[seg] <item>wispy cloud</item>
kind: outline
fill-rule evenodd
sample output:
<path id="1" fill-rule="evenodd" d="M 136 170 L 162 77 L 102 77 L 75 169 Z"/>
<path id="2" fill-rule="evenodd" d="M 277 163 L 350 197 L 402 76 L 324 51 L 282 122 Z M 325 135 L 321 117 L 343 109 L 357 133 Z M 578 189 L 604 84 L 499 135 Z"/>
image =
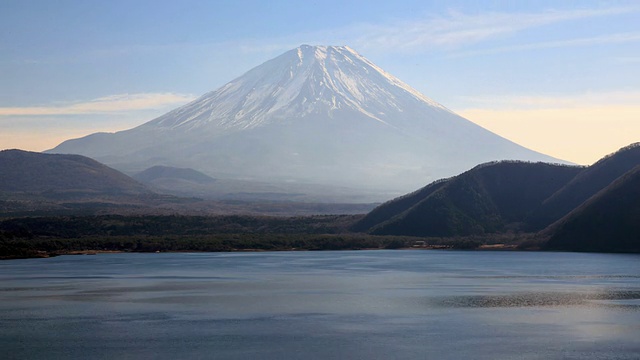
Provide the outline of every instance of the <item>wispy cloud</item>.
<path id="1" fill-rule="evenodd" d="M 302 44 L 349 45 L 361 52 L 388 52 L 392 51 L 417 52 L 436 50 L 458 51 L 463 47 L 510 36 L 519 32 L 548 25 L 571 21 L 608 17 L 627 14 L 640 13 L 640 6 L 627 6 L 625 7 L 591 8 L 529 12 L 490 12 L 468 13 L 452 10 L 446 13 L 378 23 L 359 23 L 309 32 L 294 32 L 286 35 L 266 38 L 257 33 L 256 37 L 214 42 L 180 42 L 165 44 L 144 45 L 140 44 L 110 47 L 73 55 L 65 54 L 63 58 L 46 60 L 50 62 L 77 62 L 114 57 L 122 57 L 138 55 L 186 53 L 193 52 L 200 54 L 216 54 L 222 51 L 243 54 L 263 54 L 273 56 Z M 484 50 L 476 52 L 457 52 L 453 56 L 463 56 L 483 53 L 515 51 L 548 47 L 577 46 L 605 43 L 638 41 L 639 33 L 631 32 L 580 39 L 553 41 Z M 46 62 L 42 59 L 28 59 L 22 61 L 37 62 Z"/>
<path id="2" fill-rule="evenodd" d="M 260 37 L 240 39 L 230 42 L 221 43 L 177 44 L 172 45 L 183 49 L 192 47 L 209 48 L 233 48 L 243 54 L 265 53 L 271 56 L 303 44 L 348 45 L 362 52 L 384 52 L 395 51 L 412 52 L 430 50 L 441 50 L 456 51 L 462 47 L 509 36 L 525 30 L 563 22 L 619 15 L 640 12 L 640 6 L 592 9 L 551 10 L 528 13 L 486 12 L 472 14 L 456 11 L 450 11 L 444 14 L 374 24 L 370 23 L 359 23 L 336 28 L 324 29 L 313 32 L 295 33 L 278 37 L 265 39 Z M 519 48 L 502 48 L 487 51 L 502 52 L 533 48 L 571 45 L 575 46 L 611 42 L 623 42 L 636 41 L 638 33 L 623 33 L 592 38 L 524 45 Z"/>
<path id="3" fill-rule="evenodd" d="M 98 98 L 93 100 L 57 106 L 10 107 L 0 107 L 0 116 L 24 116 L 57 115 L 99 114 L 125 112 L 154 109 L 183 104 L 195 99 L 193 95 L 189 95 L 170 93 L 142 93 L 138 94 L 121 94 Z"/>
<path id="4" fill-rule="evenodd" d="M 640 91 L 609 91 L 607 92 L 591 92 L 582 94 L 550 96 L 550 95 L 539 96 L 533 95 L 496 95 L 474 96 L 463 97 L 462 100 L 467 103 L 471 104 L 470 108 L 495 109 L 508 109 L 512 110 L 529 109 L 583 108 L 601 106 L 637 106 L 640 102 Z"/>
<path id="5" fill-rule="evenodd" d="M 620 64 L 633 64 L 640 63 L 640 57 L 615 57 L 611 59 L 613 60 L 613 62 Z"/>
<path id="6" fill-rule="evenodd" d="M 391 24 L 375 25 L 360 25 L 351 31 L 360 35 L 356 37 L 354 45 L 360 48 L 376 48 L 405 50 L 424 49 L 425 47 L 456 48 L 463 45 L 480 42 L 532 28 L 567 21 L 617 15 L 629 13 L 640 12 L 640 7 L 615 7 L 617 8 L 599 9 L 551 10 L 535 13 L 512 13 L 492 12 L 476 14 L 468 14 L 452 11 L 448 15 L 418 20 L 396 22 Z"/>
<path id="7" fill-rule="evenodd" d="M 543 42 L 519 45 L 509 46 L 473 51 L 460 52 L 452 54 L 452 56 L 460 56 L 460 57 L 511 52 L 533 50 L 549 48 L 558 48 L 582 46 L 589 46 L 607 44 L 627 43 L 640 41 L 640 32 L 626 32 L 592 37 L 564 40 Z"/>

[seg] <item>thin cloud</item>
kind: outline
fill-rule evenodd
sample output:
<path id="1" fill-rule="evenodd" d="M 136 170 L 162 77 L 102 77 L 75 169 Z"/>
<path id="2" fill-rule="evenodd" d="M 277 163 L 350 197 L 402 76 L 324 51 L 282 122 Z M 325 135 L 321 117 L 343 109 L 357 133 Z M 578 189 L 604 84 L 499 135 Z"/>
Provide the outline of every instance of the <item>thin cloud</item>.
<path id="1" fill-rule="evenodd" d="M 640 57 L 616 57 L 612 59 L 613 61 L 614 62 L 620 64 L 633 64 L 640 63 Z"/>
<path id="2" fill-rule="evenodd" d="M 584 46 L 588 46 L 608 44 L 614 44 L 634 42 L 640 41 L 640 32 L 627 32 L 593 37 L 574 39 L 544 42 L 520 45 L 501 47 L 490 49 L 474 51 L 459 52 L 451 55 L 455 57 L 462 57 L 482 55 L 521 51 L 534 50 L 549 48 L 558 48 Z"/>
<path id="3" fill-rule="evenodd" d="M 640 6 L 592 9 L 550 10 L 528 13 L 486 12 L 472 14 L 456 11 L 451 11 L 445 14 L 375 24 L 369 23 L 360 23 L 310 32 L 293 33 L 273 38 L 256 37 L 217 42 L 180 42 L 168 44 L 119 46 L 95 50 L 72 56 L 66 53 L 64 58 L 46 60 L 50 62 L 77 62 L 111 57 L 130 56 L 134 54 L 159 54 L 195 51 L 201 54 L 234 51 L 244 55 L 263 54 L 271 56 L 303 44 L 348 45 L 359 51 L 368 52 L 382 52 L 397 51 L 410 52 L 430 50 L 455 50 L 465 46 L 480 43 L 507 36 L 529 29 L 562 22 L 635 13 L 640 12 Z M 570 46 L 587 45 L 589 41 L 610 42 L 615 41 L 622 42 L 635 41 L 637 33 L 627 33 L 633 38 L 626 38 L 621 34 L 591 39 L 576 39 Z M 501 48 L 487 51 L 501 52 L 521 50 L 528 48 L 564 46 L 565 42 L 551 42 L 507 48 Z M 453 56 L 463 56 L 474 54 L 461 52 Z M 45 62 L 45 59 L 36 59 L 37 62 Z"/>
<path id="4" fill-rule="evenodd" d="M 527 29 L 567 21 L 617 15 L 636 12 L 640 11 L 640 7 L 620 7 L 605 9 L 552 10 L 536 13 L 503 13 L 495 12 L 476 14 L 471 15 L 458 12 L 450 12 L 448 16 L 401 22 L 385 25 L 361 25 L 351 31 L 362 35 L 356 37 L 354 44 L 359 48 L 373 48 L 406 50 L 423 49 L 430 46 L 450 48 L 454 48 L 468 44 L 476 43 L 518 32 Z"/>
<path id="5" fill-rule="evenodd" d="M 640 102 L 640 91 L 610 91 L 608 92 L 592 92 L 574 95 L 542 96 L 501 95 L 483 96 L 476 96 L 462 97 L 462 100 L 468 103 L 473 104 L 472 108 L 489 109 L 507 109 L 511 110 L 573 108 L 585 108 L 597 106 L 637 106 Z"/>
<path id="6" fill-rule="evenodd" d="M 141 93 L 139 94 L 120 94 L 103 97 L 84 102 L 79 102 L 61 106 L 10 107 L 4 107 L 0 108 L 0 116 L 27 116 L 60 115 L 99 114 L 125 112 L 163 108 L 167 106 L 183 104 L 195 99 L 193 95 L 189 95 L 170 93 Z"/>
<path id="7" fill-rule="evenodd" d="M 187 43 L 175 45 L 186 48 L 192 47 L 213 48 L 234 48 L 243 54 L 255 54 L 262 53 L 270 55 L 289 50 L 302 44 L 318 45 L 348 45 L 359 51 L 374 52 L 402 51 L 407 52 L 430 50 L 454 50 L 464 46 L 488 41 L 529 29 L 563 22 L 640 12 L 640 6 L 597 9 L 550 10 L 532 13 L 487 12 L 475 14 L 452 11 L 446 14 L 378 24 L 364 23 L 353 24 L 338 28 L 324 29 L 314 32 L 298 33 L 269 39 L 259 38 L 247 38 L 226 43 L 191 44 Z M 624 35 L 635 38 L 636 33 L 611 35 L 600 39 L 578 40 L 576 42 L 598 41 L 602 43 L 616 41 L 623 42 L 632 41 Z M 564 46 L 561 42 L 531 46 Z"/>

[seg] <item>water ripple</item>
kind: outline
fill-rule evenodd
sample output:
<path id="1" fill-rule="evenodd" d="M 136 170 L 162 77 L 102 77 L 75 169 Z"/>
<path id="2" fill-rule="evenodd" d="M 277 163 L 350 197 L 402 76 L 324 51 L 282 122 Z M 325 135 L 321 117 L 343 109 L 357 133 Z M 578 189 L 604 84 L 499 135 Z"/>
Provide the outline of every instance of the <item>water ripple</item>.
<path id="1" fill-rule="evenodd" d="M 634 308 L 640 311 L 640 291 L 636 290 L 629 291 L 611 291 L 595 293 L 539 293 L 529 292 L 513 294 L 497 295 L 479 295 L 446 297 L 434 298 L 429 301 L 432 305 L 451 308 L 483 308 L 516 307 L 537 307 L 560 306 L 617 306 L 630 308 Z"/>

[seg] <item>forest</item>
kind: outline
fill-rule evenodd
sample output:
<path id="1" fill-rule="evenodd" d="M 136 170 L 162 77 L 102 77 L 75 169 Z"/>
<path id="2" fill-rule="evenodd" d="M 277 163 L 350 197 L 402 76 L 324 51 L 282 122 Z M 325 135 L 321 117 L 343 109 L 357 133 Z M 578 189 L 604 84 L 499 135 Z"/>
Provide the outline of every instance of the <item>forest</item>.
<path id="1" fill-rule="evenodd" d="M 227 216 L 136 216 L 105 215 L 101 216 L 25 217 L 0 221 L 0 258 L 6 259 L 15 258 L 46 257 L 67 254 L 90 254 L 98 252 L 239 251 L 343 250 L 421 248 L 475 249 L 484 244 L 493 244 L 505 242 L 518 242 L 516 238 L 495 235 L 490 238 L 474 237 L 424 237 L 377 235 L 349 232 L 348 227 L 361 216 L 338 215 L 334 216 L 281 217 Z"/>

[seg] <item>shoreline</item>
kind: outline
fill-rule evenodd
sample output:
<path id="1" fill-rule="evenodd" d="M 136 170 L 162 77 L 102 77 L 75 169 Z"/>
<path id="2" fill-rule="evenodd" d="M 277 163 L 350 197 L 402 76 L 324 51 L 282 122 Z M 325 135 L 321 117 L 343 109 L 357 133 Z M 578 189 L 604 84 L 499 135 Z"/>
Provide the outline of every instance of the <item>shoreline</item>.
<path id="1" fill-rule="evenodd" d="M 191 250 L 165 250 L 147 251 L 125 250 L 76 250 L 51 252 L 41 251 L 37 251 L 29 256 L 13 256 L 0 257 L 0 260 L 34 259 L 39 258 L 50 258 L 60 256 L 102 255 L 100 254 L 141 253 L 206 253 L 235 252 L 297 252 L 320 251 L 361 251 L 384 250 L 415 251 L 434 251 L 443 250 L 466 251 L 541 251 L 541 249 L 518 249 L 517 245 L 505 244 L 491 244 L 489 245 L 482 245 L 476 248 L 465 249 L 461 249 L 448 245 L 416 246 L 396 248 L 369 248 L 347 249 L 309 249 L 303 248 L 269 249 L 249 248 L 241 249 L 231 249 L 215 251 Z"/>

